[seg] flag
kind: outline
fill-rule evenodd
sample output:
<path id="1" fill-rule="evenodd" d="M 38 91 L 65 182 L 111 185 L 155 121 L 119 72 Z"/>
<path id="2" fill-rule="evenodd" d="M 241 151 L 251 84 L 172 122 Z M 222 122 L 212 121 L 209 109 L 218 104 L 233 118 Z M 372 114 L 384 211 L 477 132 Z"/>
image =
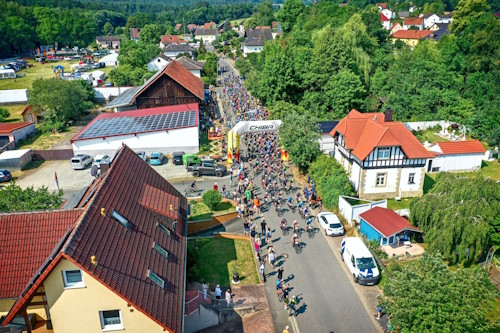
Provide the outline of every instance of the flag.
<path id="1" fill-rule="evenodd" d="M 55 183 L 56 191 L 59 192 L 59 187 L 57 174 L 55 171 Z"/>

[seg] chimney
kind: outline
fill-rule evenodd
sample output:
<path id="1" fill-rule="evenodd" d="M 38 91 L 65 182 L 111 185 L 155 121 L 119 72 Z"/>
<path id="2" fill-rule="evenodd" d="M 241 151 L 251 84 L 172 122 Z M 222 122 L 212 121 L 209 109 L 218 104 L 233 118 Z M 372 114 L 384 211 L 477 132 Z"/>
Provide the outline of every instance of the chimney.
<path id="1" fill-rule="evenodd" d="M 384 121 L 387 122 L 392 122 L 393 112 L 390 108 L 387 108 L 384 113 L 385 117 Z"/>
<path id="2" fill-rule="evenodd" d="M 105 175 L 108 170 L 110 166 L 110 162 L 104 162 L 106 163 L 101 163 L 100 166 L 100 173 L 101 175 Z"/>

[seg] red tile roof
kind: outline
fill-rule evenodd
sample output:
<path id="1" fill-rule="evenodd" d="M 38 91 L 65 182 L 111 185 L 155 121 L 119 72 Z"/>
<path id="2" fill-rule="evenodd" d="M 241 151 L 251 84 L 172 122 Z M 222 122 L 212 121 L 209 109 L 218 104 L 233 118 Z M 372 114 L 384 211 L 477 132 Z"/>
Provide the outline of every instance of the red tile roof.
<path id="1" fill-rule="evenodd" d="M 339 133 L 343 135 L 345 148 L 352 151 L 352 154 L 362 161 L 377 147 L 400 146 L 407 158 L 413 159 L 416 158 L 428 158 L 432 156 L 411 132 L 400 122 L 385 122 L 385 118 L 383 113 L 361 113 L 353 109 L 347 116 L 342 119 L 330 133 L 332 137 Z"/>
<path id="2" fill-rule="evenodd" d="M 381 22 L 382 21 L 389 21 L 391 20 L 384 15 L 385 14 L 380 13 Z"/>
<path id="3" fill-rule="evenodd" d="M 360 213 L 360 217 L 379 232 L 379 233 L 385 237 L 389 237 L 390 236 L 408 229 L 416 231 L 421 231 L 416 227 L 412 226 L 409 221 L 402 217 L 392 210 L 385 208 L 379 207 L 375 207 L 361 214 Z"/>
<path id="4" fill-rule="evenodd" d="M 486 151 L 479 140 L 471 140 L 469 141 L 443 142 L 438 142 L 439 147 L 441 150 L 443 155 L 466 154 L 480 153 L 482 154 Z"/>
<path id="5" fill-rule="evenodd" d="M 379 6 L 384 9 L 386 9 L 386 3 L 377 3 L 376 6 L 378 7 Z"/>
<path id="6" fill-rule="evenodd" d="M 34 123 L 30 122 L 20 122 L 18 123 L 0 123 L 0 134 L 9 134 L 16 130 L 17 130 L 30 125 Z"/>
<path id="7" fill-rule="evenodd" d="M 100 183 L 80 219 L 54 261 L 50 264 L 19 298 L 2 324 L 8 324 L 32 297 L 36 289 L 49 274 L 47 270 L 55 267 L 55 263 L 63 257 L 71 261 L 98 281 L 167 330 L 174 332 L 182 332 L 185 279 L 185 267 L 187 220 L 187 200 L 167 181 L 125 145 L 118 152 L 110 168 L 102 180 L 95 180 Z M 165 281 L 165 287 L 161 288 L 145 276 L 149 269 Z M 111 217 L 113 209 L 129 221 L 131 226 L 127 228 Z M 168 260 L 152 249 L 153 241 L 169 252 Z M 177 222 L 176 227 L 169 235 L 156 225 L 160 223 L 168 228 L 173 228 L 174 216 Z M 98 265 L 91 264 L 91 255 L 97 258 Z M 160 205 L 167 204 L 168 212 Z M 101 215 L 101 208 L 105 209 L 105 216 Z M 174 206 L 174 210 L 170 210 L 170 203 Z"/>
<path id="8" fill-rule="evenodd" d="M 427 37 L 433 33 L 433 31 L 425 30 L 400 30 L 393 33 L 392 38 L 401 39 L 422 39 Z"/>
<path id="9" fill-rule="evenodd" d="M 47 211 L 0 214 L 0 265 L 1 269 L 0 280 L 0 299 L 7 298 L 17 298 L 41 266 L 75 223 L 82 214 L 83 209 L 64 211 Z"/>
<path id="10" fill-rule="evenodd" d="M 423 18 L 418 17 L 415 17 L 411 18 L 405 18 L 403 22 L 404 25 L 408 26 L 412 25 L 421 26 L 423 23 Z"/>
<path id="11" fill-rule="evenodd" d="M 128 111 L 109 113 L 103 113 L 96 117 L 88 124 L 77 133 L 70 141 L 72 143 L 77 140 L 81 140 L 80 136 L 87 130 L 100 120 L 104 119 L 113 118 L 126 118 L 124 117 L 133 118 L 137 117 L 150 116 L 160 114 L 176 113 L 180 113 L 195 110 L 196 114 L 195 126 L 198 126 L 199 120 L 199 103 L 190 103 L 188 104 L 183 104 L 173 105 L 151 108 Z M 128 133 L 137 134 L 142 132 L 132 132 Z M 156 131 L 164 130 L 160 128 Z M 111 136 L 117 136 L 115 135 L 108 135 Z M 124 135 L 123 133 L 118 135 Z"/>
<path id="12" fill-rule="evenodd" d="M 161 38 L 161 43 L 164 44 L 180 43 L 180 36 L 174 35 L 162 35 Z"/>
<path id="13" fill-rule="evenodd" d="M 278 21 L 273 21 L 272 24 L 272 29 L 275 29 L 277 27 L 278 23 Z"/>
<path id="14" fill-rule="evenodd" d="M 169 76 L 201 100 L 204 100 L 204 86 L 203 81 L 177 62 L 174 61 L 167 65 L 164 70 L 164 73 Z"/>

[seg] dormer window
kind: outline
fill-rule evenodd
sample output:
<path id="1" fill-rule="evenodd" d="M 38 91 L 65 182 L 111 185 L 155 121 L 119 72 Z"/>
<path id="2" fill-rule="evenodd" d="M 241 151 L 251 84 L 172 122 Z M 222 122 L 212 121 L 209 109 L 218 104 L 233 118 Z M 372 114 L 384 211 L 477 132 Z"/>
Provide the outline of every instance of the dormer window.
<path id="1" fill-rule="evenodd" d="M 390 148 L 378 148 L 377 157 L 379 159 L 389 159 L 390 157 Z"/>

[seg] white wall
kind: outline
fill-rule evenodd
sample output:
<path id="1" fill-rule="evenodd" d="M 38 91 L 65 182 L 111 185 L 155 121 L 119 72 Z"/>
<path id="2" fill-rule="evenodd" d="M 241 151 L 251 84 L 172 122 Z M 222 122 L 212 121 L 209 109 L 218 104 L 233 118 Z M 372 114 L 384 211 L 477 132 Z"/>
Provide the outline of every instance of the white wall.
<path id="1" fill-rule="evenodd" d="M 373 201 L 358 205 L 352 206 L 349 203 L 343 196 L 339 196 L 339 210 L 343 216 L 350 225 L 353 225 L 352 221 L 360 221 L 359 215 L 371 209 L 371 208 L 378 207 L 387 208 L 387 200 Z"/>
<path id="2" fill-rule="evenodd" d="M 320 145 L 320 149 L 325 153 L 327 154 L 334 151 L 335 149 L 335 142 L 333 138 L 327 133 L 323 133 L 321 138 L 319 141 Z"/>
<path id="3" fill-rule="evenodd" d="M 363 192 L 366 194 L 380 194 L 390 192 L 395 192 L 400 190 L 397 187 L 398 168 L 382 168 L 378 169 L 367 169 L 365 173 L 364 187 Z M 378 173 L 387 173 L 385 186 L 376 186 L 376 178 Z"/>
<path id="4" fill-rule="evenodd" d="M 448 127 L 451 123 L 447 121 L 442 120 L 440 121 L 433 121 L 413 122 L 404 122 L 403 124 L 411 131 L 417 131 L 424 130 L 430 128 L 431 128 L 437 125 Z"/>
<path id="5" fill-rule="evenodd" d="M 199 78 L 201 78 L 201 71 L 197 69 L 195 70 L 189 70 L 192 74 Z"/>
<path id="6" fill-rule="evenodd" d="M 11 90 L 0 90 L 0 104 L 15 103 L 27 103 L 28 99 L 27 95 L 28 91 L 27 89 L 13 89 Z"/>
<path id="7" fill-rule="evenodd" d="M 400 187 L 401 191 L 405 192 L 408 191 L 419 191 L 421 187 L 421 182 L 425 181 L 424 180 L 423 178 L 425 174 L 422 169 L 425 169 L 423 168 L 402 168 L 401 171 Z M 414 184 L 409 184 L 408 182 L 410 173 L 414 173 L 415 175 L 414 180 Z"/>
<path id="8" fill-rule="evenodd" d="M 15 142 L 17 143 L 21 140 L 25 139 L 27 136 L 36 132 L 35 124 L 33 122 L 32 124 L 24 127 L 20 129 L 13 131 L 13 134 Z"/>
<path id="9" fill-rule="evenodd" d="M 135 151 L 146 151 L 146 153 L 157 152 L 162 152 L 166 154 L 170 154 L 176 151 L 183 151 L 187 153 L 197 153 L 199 150 L 199 134 L 198 127 L 186 128 L 157 132 L 140 133 L 136 135 L 125 135 L 112 137 L 108 137 L 104 140 L 101 138 L 75 141 L 72 145 L 75 154 L 82 153 L 94 156 L 98 154 L 103 154 L 114 155 L 122 145 L 124 143 Z"/>
<path id="10" fill-rule="evenodd" d="M 351 182 L 355 190 L 358 191 L 359 189 L 360 184 L 359 184 L 361 173 L 361 167 L 355 162 L 353 162 L 351 166 L 350 176 Z"/>
<path id="11" fill-rule="evenodd" d="M 150 61 L 147 66 L 148 70 L 149 71 L 156 72 L 168 65 L 169 63 L 168 61 L 162 58 L 158 57 L 157 57 Z"/>
<path id="12" fill-rule="evenodd" d="M 474 171 L 480 169 L 484 154 L 480 153 L 475 154 L 468 154 L 446 155 L 438 156 L 433 159 L 432 168 L 439 167 L 439 172 L 458 171 Z"/>
<path id="13" fill-rule="evenodd" d="M 249 46 L 243 45 L 243 54 L 246 55 L 252 53 L 258 53 L 262 51 L 264 47 L 265 46 Z"/>

